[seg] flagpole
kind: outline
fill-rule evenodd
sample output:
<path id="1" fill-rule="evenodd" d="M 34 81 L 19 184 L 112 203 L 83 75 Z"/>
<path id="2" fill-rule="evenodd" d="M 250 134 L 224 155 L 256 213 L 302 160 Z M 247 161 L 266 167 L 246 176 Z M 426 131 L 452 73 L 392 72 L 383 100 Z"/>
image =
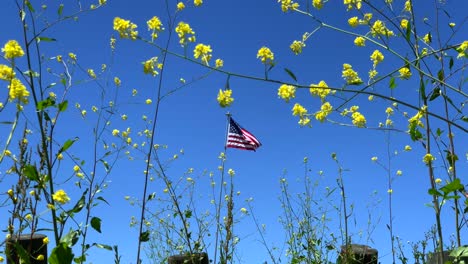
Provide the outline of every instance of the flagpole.
<path id="1" fill-rule="evenodd" d="M 226 114 L 227 119 L 224 146 L 224 153 L 223 151 L 224 156 L 221 161 L 222 161 L 221 168 L 222 166 L 221 175 L 220 189 L 219 191 L 218 204 L 216 210 L 217 210 L 216 215 L 216 226 L 215 245 L 215 250 L 214 263 L 217 263 L 218 243 L 220 228 L 220 213 L 222 201 L 223 186 L 224 182 L 225 166 L 226 155 L 227 149 L 227 141 L 229 132 L 229 128 L 231 113 L 228 111 Z"/>

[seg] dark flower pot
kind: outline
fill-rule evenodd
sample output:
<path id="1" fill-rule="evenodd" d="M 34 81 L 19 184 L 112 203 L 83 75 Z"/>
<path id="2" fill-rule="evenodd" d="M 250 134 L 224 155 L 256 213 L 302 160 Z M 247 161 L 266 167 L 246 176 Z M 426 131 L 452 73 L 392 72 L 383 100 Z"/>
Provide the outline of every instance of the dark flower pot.
<path id="1" fill-rule="evenodd" d="M 337 264 L 378 264 L 378 252 L 377 250 L 365 245 L 353 244 L 349 244 L 348 248 L 345 246 L 341 246 L 341 251 L 339 255 L 337 260 Z"/>
<path id="2" fill-rule="evenodd" d="M 14 236 L 6 240 L 6 246 L 7 264 L 19 264 L 21 255 L 25 256 L 29 256 L 29 262 L 32 264 L 47 264 L 47 244 L 43 244 L 43 239 L 47 236 L 40 234 L 26 234 L 18 236 Z M 43 260 L 39 260 L 36 258 L 40 255 L 43 255 Z"/>

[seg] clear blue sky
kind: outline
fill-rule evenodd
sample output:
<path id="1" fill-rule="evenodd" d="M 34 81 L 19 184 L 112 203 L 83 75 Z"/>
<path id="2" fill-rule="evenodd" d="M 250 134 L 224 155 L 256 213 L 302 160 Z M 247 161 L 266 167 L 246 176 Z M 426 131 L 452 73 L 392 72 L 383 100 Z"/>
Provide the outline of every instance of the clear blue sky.
<path id="1" fill-rule="evenodd" d="M 294 194 L 304 191 L 298 180 L 303 178 L 303 157 L 309 157 L 310 177 L 319 181 L 318 194 L 328 187 L 336 187 L 337 169 L 330 157 L 332 152 L 336 152 L 344 168 L 350 169 L 343 174 L 349 201 L 355 208 L 350 232 L 355 243 L 367 243 L 379 250 L 382 263 L 390 263 L 391 250 L 388 232 L 387 173 L 370 159 L 375 156 L 387 166 L 387 150 L 400 153 L 391 160 L 391 176 L 401 169 L 404 174 L 393 181 L 394 233 L 404 241 L 419 241 L 434 223 L 433 210 L 425 205 L 432 200 L 427 191 L 429 184 L 426 167 L 421 160 L 425 152 L 420 144 L 413 143 L 405 133 L 393 132 L 388 143 L 384 131 L 355 128 L 312 121 L 312 128 L 300 128 L 290 111 L 294 103 L 299 102 L 312 113 L 320 108 L 320 100 L 311 97 L 307 90 L 298 90 L 295 99 L 288 104 L 278 98 L 277 89 L 280 85 L 232 77 L 230 83 L 235 101 L 229 109 L 221 109 L 216 102 L 217 91 L 225 86 L 227 76 L 216 72 L 190 85 L 162 101 L 155 139 L 156 143 L 169 145 L 160 156 L 168 160 L 182 148 L 185 154 L 171 164 L 168 173 L 176 182 L 189 167 L 195 170 L 193 177 L 199 182 L 200 207 L 204 208 L 211 198 L 207 176 L 202 176 L 204 170 L 215 172 L 220 163 L 217 157 L 223 149 L 226 125 L 225 112 L 230 111 L 239 123 L 259 138 L 263 146 L 255 152 L 228 149 L 227 167 L 236 170 L 235 189 L 241 192 L 235 205 L 240 222 L 234 230 L 241 239 L 238 250 L 239 263 L 260 263 L 268 258 L 250 217 L 240 215 L 239 209 L 246 206 L 244 200 L 253 197 L 254 212 L 259 221 L 266 224 L 268 241 L 279 248 L 284 244 L 283 230 L 277 218 L 281 215 L 279 179 L 286 177 Z M 67 21 L 45 32 L 43 36 L 58 39 L 42 45 L 45 59 L 74 52 L 82 69 L 92 68 L 98 73 L 102 63 L 108 64 L 108 71 L 99 77 L 99 82 L 85 81 L 86 73 L 77 69 L 74 78 L 76 82 L 68 94 L 70 109 L 61 119 L 56 138 L 59 142 L 76 136 L 81 139 L 69 150 L 73 155 L 87 161 L 92 154 L 91 134 L 97 116 L 90 107 L 107 104 L 115 92 L 113 77 L 117 76 L 122 80 L 117 107 L 118 114 L 111 119 L 111 124 L 104 137 L 108 143 L 115 141 L 109 133 L 114 128 L 121 130 L 131 127 L 135 142 L 142 143 L 136 132 L 146 129 L 141 115 L 153 116 L 154 106 L 143 103 L 148 98 L 155 98 L 158 79 L 143 74 L 141 62 L 162 54 L 159 50 L 140 41 L 117 40 L 117 49 L 112 56 L 109 47 L 110 37 L 119 35 L 112 30 L 112 21 L 116 16 L 136 22 L 140 36 L 149 37 L 145 21 L 154 16 L 160 17 L 167 30 L 167 15 L 163 1 L 114 1 L 98 10 L 80 15 L 77 21 Z M 256 57 L 257 49 L 266 45 L 274 52 L 277 65 L 269 74 L 270 79 L 294 82 L 282 68 L 287 68 L 294 72 L 300 84 L 306 85 L 324 80 L 332 87 L 342 87 L 344 83 L 341 74 L 343 63 L 351 63 L 365 80 L 372 65 L 369 56 L 376 47 L 369 43 L 363 49 L 353 45 L 354 37 L 327 29 L 321 29 L 309 38 L 302 54 L 296 57 L 289 49 L 291 42 L 314 30 L 318 25 L 306 16 L 294 13 L 284 14 L 275 0 L 239 1 L 206 1 L 201 8 L 194 8 L 192 3 L 187 3 L 187 9 L 179 14 L 176 21 L 189 22 L 196 34 L 197 42 L 212 45 L 213 59 L 222 58 L 226 71 L 263 78 L 263 66 Z M 93 213 L 103 219 L 103 236 L 91 231 L 90 241 L 119 245 L 123 263 L 136 263 L 137 228 L 128 228 L 131 216 L 139 217 L 139 206 L 130 206 L 124 195 L 140 199 L 144 181 L 144 157 L 136 152 L 131 153 L 137 158 L 131 162 L 122 154 L 108 178 L 108 186 L 102 194 L 111 205 L 100 204 Z M 166 62 L 162 89 L 166 92 L 178 87 L 180 78 L 190 81 L 203 76 L 209 70 L 170 55 Z M 441 15 L 440 30 L 445 37 L 449 34 L 448 22 L 456 23 L 457 34 L 452 38 L 451 43 L 460 43 L 467 38 L 466 12 L 468 3 L 464 1 L 447 1 L 445 7 L 453 20 Z M 11 39 L 21 40 L 21 27 L 14 1 L 6 1 L 0 11 L 0 24 L 4 25 L 0 35 L 0 45 Z M 343 3 L 330 1 L 320 12 L 313 11 L 319 18 L 332 25 L 350 30 L 347 19 L 360 13 L 353 11 L 347 12 Z M 375 127 L 386 119 L 385 109 L 392 104 L 379 99 L 369 103 L 366 96 L 358 96 L 354 102 L 365 116 L 369 127 Z M 58 180 L 69 193 L 73 201 L 79 200 L 80 192 L 70 179 L 73 165 L 68 156 L 58 170 Z M 398 80 L 392 96 L 417 105 L 418 98 L 416 78 L 405 82 Z M 458 172 L 464 182 L 468 169 L 465 155 L 468 136 L 461 131 L 454 129 L 459 158 Z M 432 9 L 415 0 L 420 33 L 431 31 L 431 26 L 424 26 L 422 18 L 428 16 L 428 24 L 435 23 Z M 371 237 L 374 243 L 366 242 L 367 218 L 367 203 L 380 199 L 380 205 L 371 212 L 374 220 L 380 218 Z M 402 66 L 402 62 L 389 53 L 382 50 L 386 58 L 378 67 L 378 72 L 387 73 Z M 109 263 L 113 256 L 105 251 L 91 250 L 89 260 L 95 263 Z M 446 243 L 452 231 L 451 209 L 447 205 L 443 211 Z M 4 175 L 9 163 L 0 164 L 2 186 L 6 189 L 11 185 L 11 179 Z M 396 128 L 406 131 L 407 121 L 399 112 L 393 118 Z M 63 1 L 65 15 L 71 14 L 79 8 L 76 2 Z M 164 185 L 150 182 L 149 191 L 163 197 Z M 174 33 L 170 50 L 183 55 L 184 51 L 177 42 L 177 37 Z M 47 2 L 49 21 L 56 19 L 55 2 Z M 11 127 L 2 125 L 0 129 L 1 149 Z M 374 88 L 376 92 L 391 95 L 386 81 Z M 59 73 L 64 72 L 52 58 L 44 65 Z M 332 210 L 331 232 L 338 234 L 336 212 Z M 435 176 L 446 179 L 442 163 L 437 163 Z M 403 55 L 409 55 L 401 41 L 391 41 Z M 11 119 L 11 110 L 0 112 L 0 122 Z M 44 83 L 57 82 L 56 78 L 44 72 Z M 29 141 L 34 142 L 38 137 L 37 127 L 27 126 L 34 131 Z M 335 112 L 329 119 L 350 123 Z M 87 110 L 87 118 L 83 119 L 75 103 Z M 165 30 L 156 44 L 164 45 L 167 35 Z M 403 3 L 395 0 L 395 11 L 398 15 Z M 25 70 L 25 58 L 18 59 L 18 67 Z M 192 57 L 194 45 L 190 43 L 186 54 Z M 60 96 L 64 89 L 55 86 L 52 90 Z M 400 110 L 413 115 L 415 111 L 401 106 Z M 88 161 L 82 168 L 90 172 L 92 163 Z M 414 151 L 403 152 L 404 145 L 410 145 Z M 434 112 L 442 113 L 440 104 L 435 104 Z M 337 106 L 341 99 L 333 98 L 330 103 Z M 100 102 L 101 90 L 106 92 L 105 99 Z M 126 122 L 118 117 L 123 114 L 129 115 Z M 138 96 L 132 97 L 133 88 L 138 89 Z M 0 208 L 0 214 L 5 216 L 7 208 Z M 169 1 L 173 13 L 176 1 Z M 83 6 L 91 5 L 90 1 L 80 1 Z M 34 3 L 36 12 L 41 12 L 39 4 Z M 435 151 L 438 161 L 444 157 Z M 456 104 L 467 99 L 455 98 Z M 362 229 L 365 233 L 362 239 L 358 234 Z M 376 199 L 369 198 L 376 191 Z M 31 114 L 31 103 L 26 113 Z M 19 126 L 24 127 L 24 116 Z M 335 196 L 334 205 L 340 205 Z M 411 246 L 406 245 L 408 255 Z M 1 96 L 6 96 L 5 87 Z M 153 202 L 150 207 L 159 207 Z"/>

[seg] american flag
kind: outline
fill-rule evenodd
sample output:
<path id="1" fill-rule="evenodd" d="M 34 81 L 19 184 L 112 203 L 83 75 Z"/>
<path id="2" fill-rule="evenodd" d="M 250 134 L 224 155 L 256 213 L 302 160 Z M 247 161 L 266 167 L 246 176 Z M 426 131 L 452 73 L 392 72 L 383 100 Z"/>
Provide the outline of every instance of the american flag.
<path id="1" fill-rule="evenodd" d="M 261 144 L 257 138 L 252 134 L 243 128 L 229 116 L 229 127 L 226 146 L 230 148 L 236 148 L 246 150 L 251 150 L 255 151 Z"/>

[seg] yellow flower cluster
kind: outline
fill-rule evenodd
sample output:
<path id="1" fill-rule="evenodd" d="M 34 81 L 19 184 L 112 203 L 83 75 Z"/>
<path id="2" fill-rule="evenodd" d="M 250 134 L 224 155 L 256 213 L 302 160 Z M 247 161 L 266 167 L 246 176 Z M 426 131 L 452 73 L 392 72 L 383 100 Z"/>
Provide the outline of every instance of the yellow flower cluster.
<path id="1" fill-rule="evenodd" d="M 133 40 L 135 40 L 136 39 L 138 35 L 138 31 L 136 31 L 137 25 L 133 23 L 129 20 L 126 20 L 119 17 L 115 17 L 113 23 L 113 29 L 119 32 L 119 36 L 122 38 L 129 38 Z"/>
<path id="2" fill-rule="evenodd" d="M 362 81 L 358 75 L 358 73 L 357 72 L 353 70 L 351 65 L 344 63 L 343 66 L 342 76 L 346 81 L 347 84 L 353 85 L 357 85 L 362 84 Z"/>
<path id="3" fill-rule="evenodd" d="M 354 44 L 359 47 L 364 47 L 365 45 L 365 38 L 358 36 L 360 37 L 356 37 L 354 41 Z"/>
<path id="4" fill-rule="evenodd" d="M 91 78 L 95 79 L 97 77 L 93 69 L 87 69 L 88 76 Z"/>
<path id="5" fill-rule="evenodd" d="M 403 29 L 407 29 L 409 22 L 407 19 L 402 19 L 400 23 L 400 27 Z"/>
<path id="6" fill-rule="evenodd" d="M 308 116 L 308 112 L 306 108 L 301 105 L 297 103 L 292 107 L 293 116 L 299 116 L 300 119 L 298 123 L 302 126 L 306 126 L 306 125 L 310 124 L 310 120 Z"/>
<path id="7" fill-rule="evenodd" d="M 147 22 L 148 30 L 153 32 L 152 33 L 151 35 L 153 40 L 157 38 L 158 36 L 158 32 L 162 31 L 163 29 L 163 25 L 159 18 L 156 15 L 149 20 Z"/>
<path id="8" fill-rule="evenodd" d="M 352 27 L 357 27 L 359 23 L 358 17 L 356 16 L 352 17 L 348 19 L 348 24 Z"/>
<path id="9" fill-rule="evenodd" d="M 468 40 L 466 41 L 465 41 L 456 49 L 458 52 L 457 58 L 468 57 L 467 51 L 468 47 Z"/>
<path id="10" fill-rule="evenodd" d="M 200 43 L 198 44 L 197 44 L 194 50 L 194 58 L 196 59 L 200 58 L 202 62 L 208 65 L 209 62 L 212 56 L 211 52 L 212 52 L 210 45 L 205 45 L 201 43 Z"/>
<path id="11" fill-rule="evenodd" d="M 321 98 L 323 101 L 331 92 L 331 90 L 329 88 L 328 90 L 328 86 L 326 82 L 322 80 L 317 84 L 311 84 L 309 90 L 312 96 L 317 96 Z"/>
<path id="12" fill-rule="evenodd" d="M 289 0 L 278 0 L 278 3 L 281 3 L 281 8 L 283 12 L 288 12 L 290 10 L 294 10 L 299 8 L 299 4 L 294 2 L 295 1 Z"/>
<path id="13" fill-rule="evenodd" d="M 393 31 L 389 30 L 385 25 L 385 23 L 380 20 L 376 20 L 372 26 L 371 27 L 371 32 L 372 36 L 376 37 L 377 36 L 385 36 L 387 37 L 394 36 L 394 35 Z"/>
<path id="14" fill-rule="evenodd" d="M 202 5 L 203 4 L 203 0 L 194 0 L 194 5 L 197 6 L 197 7 Z"/>
<path id="15" fill-rule="evenodd" d="M 432 38 L 430 33 L 428 33 L 423 36 L 423 40 L 426 44 L 430 44 L 432 42 Z"/>
<path id="16" fill-rule="evenodd" d="M 319 10 L 322 8 L 323 8 L 323 1 L 321 0 L 313 0 L 312 3 L 314 8 L 315 8 Z"/>
<path id="17" fill-rule="evenodd" d="M 4 54 L 4 57 L 7 59 L 12 59 L 23 56 L 24 55 L 24 51 L 16 40 L 9 40 L 4 46 L 1 50 Z"/>
<path id="18" fill-rule="evenodd" d="M 322 104 L 320 111 L 319 111 L 315 113 L 315 117 L 318 121 L 323 122 L 324 122 L 327 116 L 332 112 L 333 108 L 329 102 L 326 102 Z"/>
<path id="19" fill-rule="evenodd" d="M 9 98 L 10 100 L 19 99 L 23 101 L 25 103 L 27 103 L 27 97 L 29 96 L 29 92 L 19 79 L 13 78 L 8 86 L 9 92 Z"/>
<path id="20" fill-rule="evenodd" d="M 188 23 L 182 22 L 182 21 L 178 23 L 175 30 L 178 35 L 179 39 L 179 43 L 183 46 L 184 46 L 188 43 L 186 42 L 195 42 L 195 33 Z"/>
<path id="21" fill-rule="evenodd" d="M 257 58 L 259 58 L 260 59 L 262 63 L 267 64 L 267 63 L 270 64 L 272 63 L 274 59 L 274 55 L 272 51 L 267 47 L 264 46 L 260 48 L 257 53 Z"/>
<path id="22" fill-rule="evenodd" d="M 423 106 L 415 115 L 408 120 L 409 124 L 409 128 L 410 127 L 418 126 L 423 128 L 424 126 L 424 125 L 421 120 L 424 116 L 427 110 L 427 107 L 425 106 Z"/>
<path id="23" fill-rule="evenodd" d="M 297 55 L 303 52 L 302 51 L 303 47 L 305 47 L 305 43 L 303 41 L 299 41 L 295 40 L 290 46 L 291 51 L 295 53 L 295 55 Z"/>
<path id="24" fill-rule="evenodd" d="M 295 93 L 296 89 L 294 86 L 290 85 L 282 84 L 278 90 L 278 96 L 283 99 L 287 102 L 291 101 L 289 100 L 295 97 Z"/>
<path id="25" fill-rule="evenodd" d="M 410 0 L 407 0 L 404 5 L 404 9 L 403 10 L 407 12 L 411 12 L 412 11 L 411 4 Z"/>
<path id="26" fill-rule="evenodd" d="M 375 50 L 371 55 L 370 58 L 373 63 L 373 67 L 376 68 L 377 64 L 378 64 L 384 60 L 384 56 L 379 50 Z"/>
<path id="27" fill-rule="evenodd" d="M 356 111 L 357 112 L 352 113 L 352 123 L 356 126 L 360 128 L 362 128 L 366 126 L 366 118 L 361 113 Z"/>
<path id="28" fill-rule="evenodd" d="M 176 8 L 177 6 L 177 11 L 181 11 L 181 10 L 185 9 L 185 4 L 182 2 L 178 2 Z"/>
<path id="29" fill-rule="evenodd" d="M 4 80 L 8 81 L 12 80 L 15 76 L 16 75 L 13 69 L 10 67 L 6 65 L 0 64 L 0 80 Z"/>
<path id="30" fill-rule="evenodd" d="M 215 63 L 215 67 L 218 68 L 220 68 L 224 66 L 224 61 L 221 59 L 216 59 Z"/>
<path id="31" fill-rule="evenodd" d="M 357 10 L 361 9 L 362 5 L 362 0 L 344 0 L 344 5 L 347 5 L 347 9 L 348 11 L 353 9 L 354 8 L 359 9 Z"/>
<path id="32" fill-rule="evenodd" d="M 410 78 L 412 74 L 409 68 L 407 67 L 403 67 L 399 69 L 400 78 L 403 79 L 408 79 Z"/>
<path id="33" fill-rule="evenodd" d="M 432 154 L 428 153 L 426 154 L 425 154 L 423 158 L 423 162 L 428 165 L 430 165 L 431 162 L 435 160 L 435 158 Z"/>
<path id="34" fill-rule="evenodd" d="M 158 57 L 153 57 L 146 61 L 142 62 L 143 66 L 143 70 L 145 74 L 151 74 L 152 76 L 156 76 L 158 73 L 156 69 L 160 69 L 162 68 L 162 64 L 160 63 L 158 63 Z"/>
<path id="35" fill-rule="evenodd" d="M 58 203 L 63 204 L 64 204 L 70 201 L 70 198 L 67 194 L 63 189 L 61 189 L 57 191 L 52 195 L 53 200 Z"/>
<path id="36" fill-rule="evenodd" d="M 233 103 L 234 99 L 233 97 L 232 99 L 232 91 L 231 89 L 221 90 L 220 88 L 217 98 L 217 100 L 220 106 L 224 108 L 229 106 Z"/>

